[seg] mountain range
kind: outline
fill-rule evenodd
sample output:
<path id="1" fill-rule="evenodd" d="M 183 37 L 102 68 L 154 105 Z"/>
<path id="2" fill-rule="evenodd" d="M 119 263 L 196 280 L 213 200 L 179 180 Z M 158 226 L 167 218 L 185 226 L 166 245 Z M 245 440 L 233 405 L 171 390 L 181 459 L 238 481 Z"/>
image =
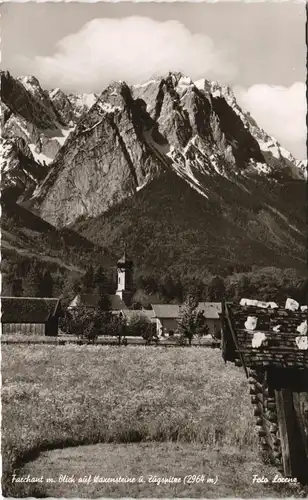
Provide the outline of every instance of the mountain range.
<path id="1" fill-rule="evenodd" d="M 230 88 L 205 79 L 195 82 L 180 73 L 171 73 L 137 85 L 128 85 L 124 82 L 113 82 L 99 94 L 66 94 L 59 89 L 43 90 L 35 77 L 13 77 L 7 72 L 1 73 L 2 122 L 2 187 L 10 200 L 51 225 L 56 232 L 68 228 L 117 257 L 125 242 L 139 269 L 151 274 L 173 270 L 178 275 L 203 275 L 205 269 L 227 267 L 232 265 L 294 267 L 304 272 L 305 265 L 306 231 L 305 208 L 307 170 L 304 162 L 297 160 L 272 137 L 259 127 L 251 116 L 240 108 Z"/>

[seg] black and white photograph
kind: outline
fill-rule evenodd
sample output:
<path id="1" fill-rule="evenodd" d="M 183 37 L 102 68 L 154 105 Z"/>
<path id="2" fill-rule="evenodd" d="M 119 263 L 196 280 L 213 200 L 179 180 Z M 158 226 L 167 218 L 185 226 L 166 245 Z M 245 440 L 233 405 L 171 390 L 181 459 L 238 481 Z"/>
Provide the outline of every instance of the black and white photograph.
<path id="1" fill-rule="evenodd" d="M 306 33 L 308 8 L 304 1 L 120 1 L 3 2 L 0 7 L 1 49 L 1 420 L 2 496 L 13 498 L 308 498 L 308 355 L 307 308 L 308 298 Z"/>

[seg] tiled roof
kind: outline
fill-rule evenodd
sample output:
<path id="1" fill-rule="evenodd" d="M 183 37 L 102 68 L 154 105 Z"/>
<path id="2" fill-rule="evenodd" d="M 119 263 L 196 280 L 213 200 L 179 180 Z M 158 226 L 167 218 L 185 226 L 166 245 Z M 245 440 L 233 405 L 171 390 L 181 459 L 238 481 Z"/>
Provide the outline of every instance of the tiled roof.
<path id="1" fill-rule="evenodd" d="M 109 295 L 109 299 L 111 304 L 111 309 L 114 310 L 121 310 L 127 306 L 125 304 L 118 295 Z"/>
<path id="2" fill-rule="evenodd" d="M 82 306 L 89 307 L 98 307 L 100 296 L 96 294 L 78 294 L 72 301 L 69 305 L 69 308 L 74 307 Z M 125 304 L 118 295 L 109 295 L 110 304 L 112 310 L 121 310 L 126 308 Z"/>
<path id="3" fill-rule="evenodd" d="M 1 309 L 2 313 L 1 318 L 1 323 L 43 323 L 47 322 L 49 318 L 59 313 L 60 307 L 60 299 L 56 298 L 45 298 L 23 297 L 1 297 Z"/>
<path id="4" fill-rule="evenodd" d="M 133 317 L 137 317 L 135 316 L 146 318 L 151 321 L 152 320 L 155 318 L 155 315 L 153 310 L 131 310 L 125 309 L 123 310 L 122 311 L 123 315 L 129 320 L 130 319 Z"/>
<path id="5" fill-rule="evenodd" d="M 170 319 L 174 318 L 175 319 L 179 318 L 180 306 L 175 304 L 154 304 L 153 303 L 152 308 L 157 318 L 167 319 L 169 318 Z"/>
<path id="6" fill-rule="evenodd" d="M 222 312 L 222 306 L 221 302 L 199 302 L 198 307 L 198 311 L 202 311 L 204 315 L 207 319 L 219 319 L 219 314 L 223 313 Z"/>

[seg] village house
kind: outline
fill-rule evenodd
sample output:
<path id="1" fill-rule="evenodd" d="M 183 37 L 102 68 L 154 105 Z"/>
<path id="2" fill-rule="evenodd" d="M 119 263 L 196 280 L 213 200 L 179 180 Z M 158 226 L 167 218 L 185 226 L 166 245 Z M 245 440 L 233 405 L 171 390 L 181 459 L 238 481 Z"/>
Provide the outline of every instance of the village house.
<path id="1" fill-rule="evenodd" d="M 1 297 L 1 312 L 2 334 L 9 334 L 41 335 L 52 336 L 58 336 L 58 322 L 62 312 L 59 298 L 46 298 L 24 297 Z"/>
<path id="2" fill-rule="evenodd" d="M 169 334 L 167 335 L 173 334 L 177 329 L 180 316 L 180 306 L 173 304 L 153 304 L 152 306 L 155 316 L 157 328 L 157 333 L 159 336 Z M 221 328 L 221 318 L 222 306 L 221 302 L 199 302 L 197 310 L 202 312 L 206 319 L 206 324 L 209 329 L 208 335 L 209 334 L 218 338 L 220 336 Z"/>
<path id="3" fill-rule="evenodd" d="M 151 304 L 151 310 L 142 309 L 138 310 L 131 309 L 132 305 L 133 291 L 133 261 L 127 257 L 126 250 L 123 255 L 117 262 L 117 289 L 115 295 L 109 295 L 111 310 L 114 314 L 121 314 L 126 320 L 129 323 L 132 318 L 137 316 L 148 319 L 152 324 L 156 324 L 156 332 L 158 336 L 172 335 L 177 331 L 180 314 L 180 306 L 176 304 Z M 216 337 L 220 337 L 221 326 L 221 322 L 220 318 L 222 310 L 222 306 L 220 302 L 200 302 L 198 305 L 198 310 L 203 312 L 206 319 L 206 323 L 209 329 L 209 334 Z M 79 293 L 68 306 L 69 310 L 80 306 L 97 308 L 100 300 L 99 295 Z"/>
<path id="4" fill-rule="evenodd" d="M 216 338 L 220 338 L 222 325 L 221 322 L 222 306 L 222 302 L 199 302 L 198 307 L 198 311 L 202 311 L 206 319 L 206 324 L 209 329 L 209 334 Z"/>
<path id="5" fill-rule="evenodd" d="M 176 331 L 178 324 L 178 320 L 180 316 L 180 306 L 175 304 L 154 304 L 151 306 L 154 312 L 156 321 L 157 333 L 158 336 L 165 336 L 166 334 L 171 335 Z"/>

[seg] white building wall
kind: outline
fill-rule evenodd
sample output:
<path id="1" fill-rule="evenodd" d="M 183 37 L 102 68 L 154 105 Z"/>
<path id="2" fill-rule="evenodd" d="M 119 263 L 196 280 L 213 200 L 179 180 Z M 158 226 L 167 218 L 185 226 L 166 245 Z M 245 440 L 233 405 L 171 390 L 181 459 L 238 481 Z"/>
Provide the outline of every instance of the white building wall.
<path id="1" fill-rule="evenodd" d="M 164 332 L 166 336 L 167 334 L 168 336 L 169 331 L 175 332 L 178 326 L 177 320 L 173 318 L 157 318 L 157 333 L 160 337 Z"/>

